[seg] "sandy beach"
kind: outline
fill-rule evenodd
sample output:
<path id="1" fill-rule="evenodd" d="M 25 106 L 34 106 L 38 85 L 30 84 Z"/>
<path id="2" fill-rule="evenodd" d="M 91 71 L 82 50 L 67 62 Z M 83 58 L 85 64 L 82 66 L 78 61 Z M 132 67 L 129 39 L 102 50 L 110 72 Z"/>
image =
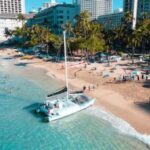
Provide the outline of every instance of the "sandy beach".
<path id="1" fill-rule="evenodd" d="M 71 65 L 71 62 L 69 62 L 69 70 L 68 68 L 69 76 L 69 84 L 72 89 L 82 90 L 85 85 L 87 88 L 86 93 L 93 97 L 97 99 L 95 105 L 104 107 L 108 111 L 112 112 L 115 115 L 121 118 L 126 121 L 138 131 L 145 134 L 150 134 L 150 104 L 148 99 L 150 96 L 150 88 L 143 87 L 144 81 L 140 81 L 121 83 L 117 84 L 113 82 L 114 78 L 117 74 L 121 73 L 122 68 L 118 67 L 117 63 L 112 63 L 110 67 L 106 67 L 106 64 L 94 64 L 90 65 L 82 63 L 75 65 Z M 64 64 L 60 63 L 46 62 L 41 59 L 34 58 L 29 60 L 30 59 L 21 59 L 21 57 L 15 57 L 17 63 L 25 63 L 30 66 L 41 68 L 46 70 L 48 75 L 58 80 L 64 84 L 65 78 L 64 70 L 63 68 Z M 10 57 L 14 57 L 19 53 L 12 49 L 5 49 L 0 51 L 0 56 Z M 113 69 L 111 68 L 115 68 L 116 72 L 115 70 L 109 78 L 104 78 L 102 74 L 108 74 L 107 71 Z M 129 62 L 123 61 L 122 61 L 120 66 L 124 66 Z M 90 85 L 90 90 L 88 89 Z"/>

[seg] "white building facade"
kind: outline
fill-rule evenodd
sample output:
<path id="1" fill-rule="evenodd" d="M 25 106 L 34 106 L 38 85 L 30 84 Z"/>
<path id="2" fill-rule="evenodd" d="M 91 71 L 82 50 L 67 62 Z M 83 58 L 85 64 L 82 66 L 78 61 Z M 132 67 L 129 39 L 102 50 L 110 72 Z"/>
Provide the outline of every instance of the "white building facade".
<path id="1" fill-rule="evenodd" d="M 0 0 L 0 14 L 5 13 L 11 14 L 10 13 L 16 14 L 23 13 L 24 15 L 25 11 L 25 0 Z"/>
<path id="2" fill-rule="evenodd" d="M 19 21 L 17 18 L 19 13 L 25 14 L 25 0 L 0 0 L 0 41 L 4 41 L 8 39 L 5 35 L 5 31 L 8 30 L 13 30 L 17 27 L 22 27 L 22 21 Z"/>
<path id="3" fill-rule="evenodd" d="M 22 22 L 17 19 L 17 15 L 13 14 L 0 14 L 0 42 L 8 40 L 9 37 L 6 37 L 5 35 L 5 31 L 8 30 L 13 30 L 17 27 L 22 27 Z"/>
<path id="4" fill-rule="evenodd" d="M 88 11 L 90 16 L 91 21 L 92 20 L 96 20 L 99 16 L 112 13 L 112 0 L 76 0 L 75 3 L 76 4 L 77 4 L 79 11 L 79 12 L 84 11 Z"/>

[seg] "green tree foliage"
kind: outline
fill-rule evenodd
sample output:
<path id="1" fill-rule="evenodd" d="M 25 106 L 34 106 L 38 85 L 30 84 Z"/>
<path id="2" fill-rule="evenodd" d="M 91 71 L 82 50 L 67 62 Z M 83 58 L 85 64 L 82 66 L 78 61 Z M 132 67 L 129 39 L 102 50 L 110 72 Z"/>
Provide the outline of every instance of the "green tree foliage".
<path id="1" fill-rule="evenodd" d="M 80 37 L 85 38 L 87 37 L 90 26 L 90 24 L 89 15 L 87 11 L 84 11 L 80 13 L 80 16 L 78 16 L 74 19 L 76 19 L 76 23 L 74 28 L 74 32 L 77 38 L 82 38 Z"/>
<path id="2" fill-rule="evenodd" d="M 24 26 L 21 28 L 15 28 L 17 29 L 12 32 L 12 34 L 16 37 L 20 37 L 18 38 L 22 39 L 22 43 L 23 45 L 34 46 L 40 44 L 45 44 L 52 43 L 57 50 L 60 47 L 61 43 L 61 41 L 59 37 L 51 33 L 48 28 L 43 27 L 38 25 L 34 25 L 31 27 Z"/>
<path id="3" fill-rule="evenodd" d="M 131 13 L 129 12 L 125 13 L 120 26 L 114 29 L 108 30 L 104 30 L 104 28 L 98 23 L 90 20 L 89 14 L 86 10 L 75 17 L 76 22 L 73 26 L 69 20 L 64 27 L 64 30 L 66 30 L 66 35 L 68 50 L 69 51 L 71 52 L 79 49 L 90 54 L 93 54 L 98 51 L 110 50 L 124 50 L 125 52 L 129 52 L 128 51 L 133 53 L 133 49 L 132 48 L 134 47 L 135 52 L 149 52 L 150 48 L 150 21 L 149 17 L 145 14 L 142 15 L 140 19 L 138 19 L 138 21 L 137 26 L 135 30 L 132 30 L 132 20 L 133 18 Z M 34 46 L 35 45 L 42 44 L 46 44 L 50 43 L 50 44 L 55 46 L 57 50 L 58 49 L 62 46 L 62 39 L 51 32 L 49 28 L 40 26 L 38 25 L 33 25 L 32 27 L 28 27 L 24 24 L 22 28 L 16 28 L 16 30 L 10 32 L 6 32 L 6 35 L 9 36 L 13 35 L 13 36 L 17 37 L 22 40 L 22 45 Z M 22 14 L 18 14 L 18 19 L 23 20 L 24 18 Z"/>
<path id="4" fill-rule="evenodd" d="M 130 12 L 126 12 L 123 18 L 122 19 L 121 25 L 117 28 L 115 30 L 115 34 L 114 39 L 115 37 L 114 41 L 117 42 L 114 44 L 122 45 L 121 49 L 125 49 L 130 47 L 131 44 L 130 43 L 131 40 L 130 37 L 131 36 L 133 31 L 132 30 L 132 18 L 133 18 L 131 13 Z"/>
<path id="5" fill-rule="evenodd" d="M 137 53 L 138 52 L 144 52 L 146 47 L 149 47 L 150 49 L 149 42 L 150 30 L 149 26 L 150 22 L 150 19 L 148 19 L 148 16 L 144 13 L 138 21 L 137 26 L 135 30 L 132 30 L 132 20 L 133 18 L 131 13 L 129 12 L 127 12 L 122 19 L 121 25 L 114 29 L 109 30 L 105 30 L 104 32 L 105 38 L 106 43 L 110 49 L 123 50 L 126 52 L 128 52 L 127 50 L 131 49 L 130 50 L 129 52 L 133 52 L 132 51 L 133 46 Z"/>
<path id="6" fill-rule="evenodd" d="M 103 38 L 103 34 L 101 33 L 102 29 L 100 25 L 98 23 L 92 22 L 91 21 L 87 36 L 85 43 L 86 46 L 90 53 L 94 53 L 98 51 L 102 51 L 105 50 L 105 42 Z"/>
<path id="7" fill-rule="evenodd" d="M 102 29 L 101 25 L 95 22 L 91 22 L 89 18 L 89 15 L 87 11 L 84 11 L 80 13 L 80 16 L 77 16 L 76 19 L 76 23 L 74 29 L 74 33 L 76 38 L 74 42 L 74 44 L 76 47 L 77 48 L 86 50 L 90 53 L 95 53 L 97 51 L 103 51 L 105 48 L 105 42 L 103 38 Z"/>
<path id="8" fill-rule="evenodd" d="M 25 20 L 25 16 L 23 14 L 19 13 L 18 15 L 18 19 L 21 20 Z"/>
<path id="9" fill-rule="evenodd" d="M 24 22 L 26 19 L 25 15 L 21 14 L 23 13 L 19 13 L 17 17 L 18 20 L 21 21 L 22 21 L 22 27 L 24 24 Z"/>

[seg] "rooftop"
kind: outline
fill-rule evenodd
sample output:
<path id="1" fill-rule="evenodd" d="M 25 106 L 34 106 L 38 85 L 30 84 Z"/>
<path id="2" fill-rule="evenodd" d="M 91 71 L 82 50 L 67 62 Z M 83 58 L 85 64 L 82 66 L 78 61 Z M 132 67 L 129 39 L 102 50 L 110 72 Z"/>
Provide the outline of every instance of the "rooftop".
<path id="1" fill-rule="evenodd" d="M 68 4 L 64 3 L 62 4 L 58 4 L 54 6 L 47 8 L 43 10 L 42 10 L 35 15 L 35 17 L 39 17 L 37 16 L 45 14 L 50 13 L 48 12 L 55 8 L 60 7 L 68 7 L 72 8 L 76 7 L 72 4 Z"/>

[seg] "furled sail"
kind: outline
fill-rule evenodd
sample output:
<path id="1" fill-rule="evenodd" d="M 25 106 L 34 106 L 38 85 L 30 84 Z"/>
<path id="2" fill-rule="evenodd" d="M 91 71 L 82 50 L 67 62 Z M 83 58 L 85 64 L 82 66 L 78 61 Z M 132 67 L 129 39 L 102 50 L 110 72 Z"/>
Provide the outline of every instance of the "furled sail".
<path id="1" fill-rule="evenodd" d="M 55 96 L 56 95 L 61 94 L 67 91 L 67 87 L 63 87 L 63 88 L 58 90 L 55 92 L 51 94 L 48 94 L 47 97 Z"/>

